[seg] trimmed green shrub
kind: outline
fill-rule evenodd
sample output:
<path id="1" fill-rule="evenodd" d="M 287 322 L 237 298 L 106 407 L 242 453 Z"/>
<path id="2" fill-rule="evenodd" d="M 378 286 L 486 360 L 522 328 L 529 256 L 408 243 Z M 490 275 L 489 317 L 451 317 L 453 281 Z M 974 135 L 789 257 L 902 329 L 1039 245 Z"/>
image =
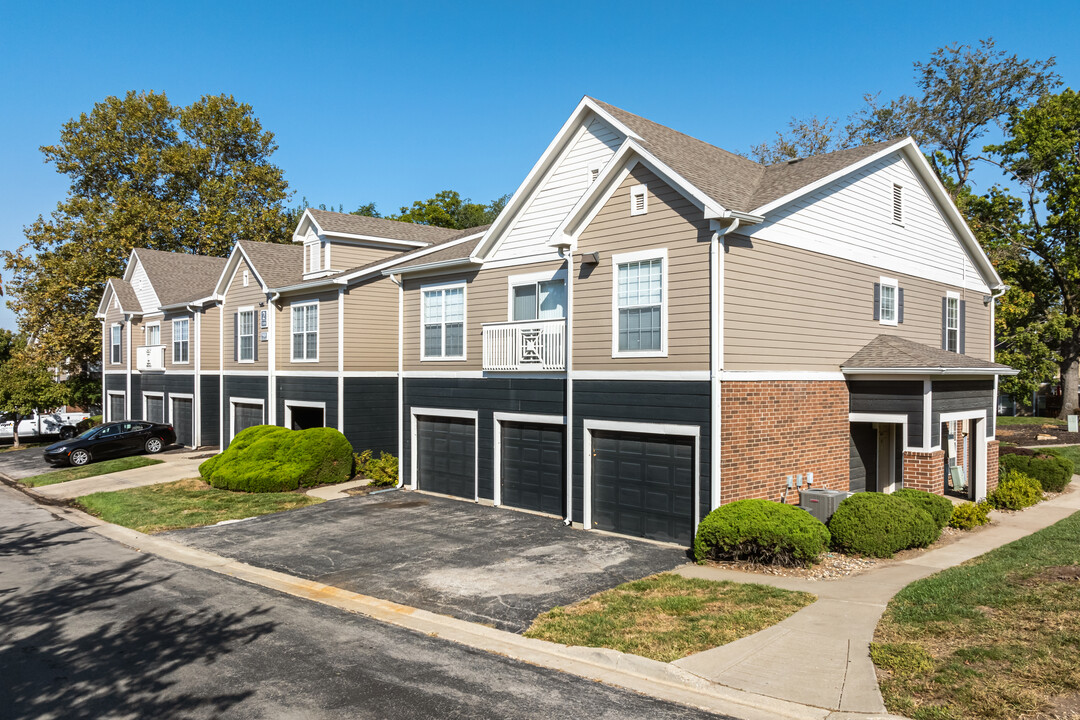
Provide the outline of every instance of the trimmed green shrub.
<path id="1" fill-rule="evenodd" d="M 954 506 L 949 525 L 954 528 L 965 530 L 969 530 L 988 523 L 991 506 L 986 501 L 977 503 L 967 502 Z"/>
<path id="2" fill-rule="evenodd" d="M 1038 481 L 1042 490 L 1046 492 L 1062 492 L 1071 480 L 1074 472 L 1073 462 L 1065 458 L 1050 454 L 1028 454 L 1011 453 L 1000 456 L 999 461 L 1000 470 L 1016 471 L 1024 474 Z"/>
<path id="3" fill-rule="evenodd" d="M 917 489 L 904 488 L 894 492 L 892 496 L 904 498 L 929 514 L 937 526 L 939 531 L 947 525 L 951 519 L 954 507 L 952 501 L 943 496 Z"/>
<path id="4" fill-rule="evenodd" d="M 842 501 L 830 520 L 828 525 L 832 540 L 832 547 L 839 551 L 875 557 L 891 557 L 898 551 L 915 547 L 924 547 L 934 542 L 941 533 L 933 518 L 927 512 L 903 497 L 873 492 L 855 493 Z"/>
<path id="5" fill-rule="evenodd" d="M 372 450 L 368 449 L 359 454 L 355 455 L 356 474 L 369 479 L 374 486 L 389 486 L 398 484 L 398 457 L 383 451 L 379 457 L 375 458 Z"/>
<path id="6" fill-rule="evenodd" d="M 296 431 L 274 426 L 256 426 L 239 432 L 225 451 L 200 465 L 200 474 L 211 486 L 221 489 L 250 492 L 280 492 L 318 485 L 343 482 L 351 478 L 354 462 L 351 445 L 340 432 L 332 428 L 314 428 Z"/>
<path id="7" fill-rule="evenodd" d="M 699 563 L 707 559 L 738 559 L 780 565 L 809 564 L 815 561 L 828 545 L 830 537 L 826 526 L 802 509 L 773 501 L 758 499 L 743 499 L 720 507 L 710 513 L 699 524 L 693 547 L 694 556 Z"/>
<path id="8" fill-rule="evenodd" d="M 103 415 L 94 415 L 79 421 L 76 425 L 76 432 L 80 434 L 92 428 L 102 424 L 103 420 Z"/>
<path id="9" fill-rule="evenodd" d="M 987 497 L 987 502 L 995 509 L 1019 510 L 1033 505 L 1041 501 L 1043 489 L 1037 480 L 1023 473 L 1013 470 L 1008 470 L 1000 474 L 998 485 Z"/>

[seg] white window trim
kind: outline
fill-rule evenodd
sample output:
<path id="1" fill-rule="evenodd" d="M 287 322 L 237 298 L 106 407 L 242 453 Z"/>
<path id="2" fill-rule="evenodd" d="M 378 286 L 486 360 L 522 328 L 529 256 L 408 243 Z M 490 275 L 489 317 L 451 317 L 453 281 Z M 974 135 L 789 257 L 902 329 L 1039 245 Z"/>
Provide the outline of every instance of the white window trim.
<path id="1" fill-rule="evenodd" d="M 323 426 L 328 428 L 326 413 L 326 403 L 323 401 L 318 402 L 312 401 L 300 401 L 284 399 L 284 427 L 290 428 L 292 424 L 292 407 L 316 408 L 323 410 Z"/>
<path id="2" fill-rule="evenodd" d="M 420 323 L 419 336 L 422 362 L 459 362 L 467 360 L 468 314 L 467 281 L 450 281 L 450 282 L 426 284 L 420 287 Z M 439 290 L 450 290 L 461 287 L 462 291 L 463 314 L 462 321 L 463 328 L 462 341 L 462 352 L 460 356 L 426 356 L 425 336 L 424 297 L 426 291 Z M 443 340 L 442 347 L 445 351 L 445 307 L 444 305 L 443 322 Z"/>
<path id="3" fill-rule="evenodd" d="M 185 365 L 190 364 L 191 360 L 192 336 L 192 329 L 193 323 L 191 317 L 185 317 L 181 318 L 176 318 L 172 319 L 171 358 L 172 365 Z M 187 360 L 176 360 L 176 346 L 178 342 L 176 328 L 178 322 L 187 322 L 187 340 L 183 341 L 187 343 Z"/>
<path id="4" fill-rule="evenodd" d="M 120 397 L 124 399 L 124 407 L 127 408 L 126 391 L 111 391 L 107 391 L 107 395 L 110 400 L 107 405 L 104 411 L 104 414 L 106 418 L 106 422 L 114 422 L 126 419 L 127 418 L 115 418 L 111 417 L 111 397 Z"/>
<path id="5" fill-rule="evenodd" d="M 566 427 L 566 416 L 552 415 L 519 413 L 493 412 L 494 425 L 493 446 L 494 491 L 493 504 L 499 507 L 502 503 L 501 490 L 502 474 L 501 476 L 502 424 L 505 422 L 543 424 L 561 426 Z M 545 513 L 534 512 L 538 514 L 550 517 L 556 517 Z M 564 476 L 563 491 L 566 492 L 566 485 Z M 564 442 L 569 441 L 564 434 Z"/>
<path id="6" fill-rule="evenodd" d="M 509 276 L 507 291 L 507 322 L 513 322 L 514 288 L 518 286 L 534 284 L 558 280 L 562 280 L 565 288 L 567 276 L 566 269 L 562 268 L 556 270 Z M 565 320 L 565 307 L 564 315 L 561 319 Z M 556 320 L 559 318 L 551 318 L 548 320 Z M 541 322 L 539 319 L 534 322 Z"/>
<path id="7" fill-rule="evenodd" d="M 694 438 L 693 517 L 692 538 L 696 533 L 700 519 L 700 472 L 701 428 L 693 425 L 661 424 L 583 419 L 584 440 L 582 457 L 584 474 L 583 491 L 583 525 L 586 530 L 592 529 L 592 460 L 593 430 L 688 437 Z"/>
<path id="8" fill-rule="evenodd" d="M 147 397 L 160 397 L 162 400 L 162 421 L 163 423 L 167 421 L 168 408 L 166 406 L 164 391 L 142 391 L 143 400 L 142 415 L 142 420 L 146 422 L 156 422 L 158 421 L 151 420 L 148 415 L 148 410 Z"/>
<path id="9" fill-rule="evenodd" d="M 946 306 L 945 320 L 946 324 L 945 330 L 946 342 L 946 351 L 956 353 L 960 353 L 960 293 L 952 291 L 946 291 L 946 297 L 947 301 Z M 951 328 L 949 325 L 949 303 L 954 300 L 956 301 L 956 349 L 948 348 L 949 332 Z"/>
<path id="10" fill-rule="evenodd" d="M 479 501 L 478 485 L 479 479 L 478 468 L 480 444 L 478 433 L 478 410 L 461 410 L 437 408 L 411 407 L 410 412 L 411 427 L 410 464 L 409 489 L 424 491 L 419 485 L 417 473 L 418 465 L 417 439 L 418 435 L 418 416 L 434 417 L 472 419 L 474 427 L 474 503 Z"/>
<path id="11" fill-rule="evenodd" d="M 880 289 L 879 296 L 879 324 L 890 326 L 898 326 L 899 302 L 899 287 L 896 279 L 881 276 L 879 279 L 879 285 Z M 893 288 L 893 316 L 891 320 L 887 320 L 883 311 L 884 307 L 884 288 L 888 286 Z"/>
<path id="12" fill-rule="evenodd" d="M 648 213 L 648 190 L 646 184 L 638 184 L 630 188 L 630 216 L 644 215 Z M 639 210 L 637 209 L 635 199 L 639 196 L 643 196 L 643 207 Z"/>
<path id="13" fill-rule="evenodd" d="M 230 443 L 235 436 L 235 406 L 238 404 L 247 404 L 258 405 L 262 407 L 262 424 L 266 424 L 266 411 L 265 400 L 258 398 L 234 397 L 230 397 L 229 439 Z"/>
<path id="14" fill-rule="evenodd" d="M 144 344 L 147 346 L 159 346 L 163 344 L 161 341 L 161 321 L 147 322 L 143 327 L 144 331 Z M 149 342 L 150 329 L 155 327 L 157 328 L 158 342 L 153 344 Z"/>
<path id="15" fill-rule="evenodd" d="M 668 248 L 659 248 L 612 255 L 612 297 L 611 301 L 612 311 L 611 317 L 612 327 L 612 358 L 668 357 Z M 660 258 L 662 262 L 661 329 L 661 348 L 655 351 L 619 351 L 618 269 L 620 264 Z"/>
<path id="16" fill-rule="evenodd" d="M 894 182 L 892 185 L 892 193 L 890 197 L 890 217 L 893 224 L 900 227 L 904 227 L 905 215 L 905 207 L 904 209 L 905 199 L 904 186 Z M 899 201 L 900 217 L 898 220 L 895 214 L 897 194 L 899 193 Z"/>
<path id="17" fill-rule="evenodd" d="M 319 344 L 320 340 L 319 327 L 321 320 L 321 310 L 318 299 L 309 299 L 307 300 L 294 301 L 290 305 L 290 319 L 289 350 L 290 362 L 295 363 L 315 363 L 319 362 Z M 294 321 L 295 319 L 294 308 L 306 306 L 309 305 L 316 305 L 316 325 L 315 334 L 316 338 L 314 358 L 297 358 L 294 354 L 293 338 L 296 333 Z M 305 329 L 305 335 L 309 332 Z M 306 347 L 306 337 L 305 339 L 305 349 Z"/>
<path id="18" fill-rule="evenodd" d="M 110 342 L 109 347 L 111 365 L 121 365 L 123 362 L 123 323 L 115 323 L 110 326 Z M 120 329 L 118 342 L 114 342 L 114 329 Z M 116 355 L 117 359 L 113 361 L 113 347 L 118 348 Z"/>
<path id="19" fill-rule="evenodd" d="M 249 359 L 243 359 L 241 355 L 241 346 L 240 342 L 241 334 L 241 323 L 238 316 L 236 324 L 236 357 L 238 363 L 249 364 L 254 364 L 256 353 L 256 346 L 258 335 L 258 330 L 256 326 L 257 320 L 254 306 L 245 306 L 243 307 L 238 307 L 236 311 L 238 315 L 248 312 L 252 312 L 252 357 Z"/>

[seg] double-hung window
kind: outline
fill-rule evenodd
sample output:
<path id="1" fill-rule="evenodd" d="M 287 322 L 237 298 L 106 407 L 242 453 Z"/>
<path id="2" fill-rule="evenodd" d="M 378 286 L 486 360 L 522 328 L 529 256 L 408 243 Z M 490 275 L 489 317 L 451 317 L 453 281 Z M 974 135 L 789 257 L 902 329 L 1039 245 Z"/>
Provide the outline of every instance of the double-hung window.
<path id="1" fill-rule="evenodd" d="M 465 290 L 464 285 L 422 289 L 423 321 L 422 355 L 423 359 L 465 359 L 464 334 L 465 312 Z"/>
<path id="2" fill-rule="evenodd" d="M 160 324 L 152 324 L 146 326 L 146 346 L 156 346 L 161 344 L 160 339 Z"/>
<path id="3" fill-rule="evenodd" d="M 122 325 L 111 325 L 110 360 L 111 364 L 120 364 L 122 360 L 122 353 L 121 349 L 122 339 Z"/>
<path id="4" fill-rule="evenodd" d="M 879 320 L 880 324 L 889 325 L 898 325 L 898 297 L 899 297 L 897 280 L 883 277 L 880 279 Z"/>
<path id="5" fill-rule="evenodd" d="M 189 362 L 189 356 L 190 342 L 189 338 L 190 322 L 189 318 L 173 319 L 172 328 L 173 363 L 178 364 L 185 364 Z"/>
<path id="6" fill-rule="evenodd" d="M 613 256 L 613 264 L 615 269 L 614 288 L 614 356 L 664 355 L 666 351 L 666 250 L 652 250 Z"/>
<path id="7" fill-rule="evenodd" d="M 516 282 L 512 278 L 512 321 L 563 319 L 566 315 L 566 284 L 564 279 L 560 277 L 552 279 Z"/>
<path id="8" fill-rule="evenodd" d="M 291 333 L 292 341 L 292 361 L 318 361 L 318 302 L 311 301 L 292 305 Z"/>
<path id="9" fill-rule="evenodd" d="M 952 352 L 959 352 L 960 322 L 960 302 L 959 295 L 955 293 L 949 292 L 946 299 L 946 309 L 945 318 L 946 322 L 945 335 L 946 345 L 945 350 Z"/>
<path id="10" fill-rule="evenodd" d="M 255 356 L 255 330 L 254 309 L 240 310 L 237 315 L 237 356 L 239 362 L 254 362 Z"/>

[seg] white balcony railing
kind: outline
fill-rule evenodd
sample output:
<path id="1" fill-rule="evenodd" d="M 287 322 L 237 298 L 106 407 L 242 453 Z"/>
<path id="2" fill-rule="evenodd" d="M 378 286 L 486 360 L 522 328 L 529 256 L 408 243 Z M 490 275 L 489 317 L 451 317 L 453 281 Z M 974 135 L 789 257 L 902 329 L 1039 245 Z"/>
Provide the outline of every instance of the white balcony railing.
<path id="1" fill-rule="evenodd" d="M 483 350 L 484 370 L 503 371 L 560 371 L 565 369 L 565 319 L 552 320 L 535 320 L 500 323 L 487 323 L 483 325 Z"/>
<path id="2" fill-rule="evenodd" d="M 136 369 L 140 371 L 161 371 L 165 370 L 165 359 L 166 345 L 154 345 L 152 346 L 138 346 L 136 357 Z"/>

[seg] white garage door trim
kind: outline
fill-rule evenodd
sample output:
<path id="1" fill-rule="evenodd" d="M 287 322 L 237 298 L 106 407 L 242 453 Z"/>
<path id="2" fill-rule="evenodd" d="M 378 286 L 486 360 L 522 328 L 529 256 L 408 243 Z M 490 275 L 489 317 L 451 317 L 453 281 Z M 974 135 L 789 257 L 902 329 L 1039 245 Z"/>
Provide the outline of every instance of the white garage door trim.
<path id="1" fill-rule="evenodd" d="M 107 422 L 113 422 L 127 419 L 125 418 L 116 418 L 112 417 L 112 407 L 111 398 L 115 397 L 119 397 L 123 399 L 125 408 L 127 407 L 126 396 L 126 391 L 107 391 L 107 395 L 110 401 L 106 406 L 106 412 L 108 413 Z"/>
<path id="2" fill-rule="evenodd" d="M 262 420 L 264 425 L 266 422 L 266 413 L 265 400 L 257 398 L 233 397 L 229 397 L 230 407 L 229 442 L 235 437 L 234 427 L 235 429 L 235 410 L 237 404 L 244 404 L 259 405 L 262 409 Z"/>
<path id="3" fill-rule="evenodd" d="M 166 408 L 165 395 L 163 391 L 143 391 L 142 394 L 143 398 L 142 419 L 149 422 L 157 422 L 149 418 L 147 398 L 152 397 L 161 398 L 162 402 L 162 417 L 161 422 L 166 422 L 168 409 Z"/>
<path id="4" fill-rule="evenodd" d="M 170 393 L 167 405 L 167 413 L 166 422 L 175 427 L 174 399 L 191 400 L 191 411 L 192 415 L 191 419 L 192 447 L 198 447 L 199 441 L 197 436 L 198 430 L 198 424 L 195 419 L 195 408 L 194 395 L 189 393 Z"/>
<path id="5" fill-rule="evenodd" d="M 474 432 L 474 501 L 479 501 L 478 486 L 478 464 L 480 444 L 478 434 L 478 410 L 463 410 L 436 408 L 410 407 L 410 414 L 411 431 L 410 436 L 410 474 L 408 488 L 416 490 L 422 490 L 416 482 L 417 476 L 418 461 L 417 452 L 418 416 L 469 419 L 473 420 Z"/>
<path id="6" fill-rule="evenodd" d="M 291 428 L 292 424 L 292 407 L 317 408 L 323 410 L 323 426 L 327 428 L 326 421 L 326 402 L 287 400 L 283 400 L 284 410 L 284 428 Z"/>
<path id="7" fill-rule="evenodd" d="M 556 425 L 565 426 L 567 422 L 565 416 L 537 414 L 496 412 L 492 414 L 494 419 L 493 458 L 494 486 L 494 498 L 493 503 L 496 507 L 501 505 L 501 492 L 502 434 L 502 423 L 507 422 Z"/>
<path id="8" fill-rule="evenodd" d="M 692 536 L 695 535 L 700 519 L 700 441 L 701 430 L 699 426 L 596 420 L 584 419 L 583 424 L 584 428 L 583 457 L 584 482 L 583 493 L 583 520 L 585 529 L 592 529 L 592 431 L 624 432 L 685 437 L 694 438 L 693 499 L 693 521 Z"/>

